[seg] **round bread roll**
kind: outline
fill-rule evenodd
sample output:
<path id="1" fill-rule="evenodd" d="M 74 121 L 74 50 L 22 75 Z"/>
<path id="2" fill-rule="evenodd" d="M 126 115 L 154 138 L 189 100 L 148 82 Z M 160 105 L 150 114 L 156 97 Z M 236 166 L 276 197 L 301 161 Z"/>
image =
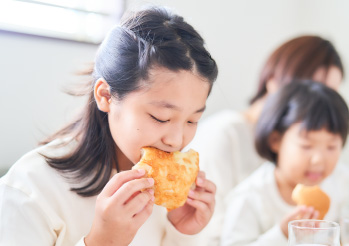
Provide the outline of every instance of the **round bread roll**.
<path id="1" fill-rule="evenodd" d="M 329 209 L 330 205 L 330 199 L 326 193 L 319 188 L 321 187 L 315 186 L 307 186 L 300 184 L 298 184 L 295 188 L 292 193 L 292 200 L 298 205 L 303 205 L 310 206 L 314 207 L 314 209 L 319 211 L 319 215 L 318 219 L 322 220 L 325 216 Z"/>
<path id="2" fill-rule="evenodd" d="M 154 188 L 155 204 L 166 207 L 168 211 L 182 206 L 186 200 L 190 189 L 193 184 L 195 184 L 195 180 L 199 171 L 199 154 L 192 149 L 187 152 L 182 152 L 178 151 L 170 153 L 151 147 L 145 147 L 141 149 L 143 153 L 141 159 L 132 169 L 145 169 L 148 177 L 154 178 Z"/>

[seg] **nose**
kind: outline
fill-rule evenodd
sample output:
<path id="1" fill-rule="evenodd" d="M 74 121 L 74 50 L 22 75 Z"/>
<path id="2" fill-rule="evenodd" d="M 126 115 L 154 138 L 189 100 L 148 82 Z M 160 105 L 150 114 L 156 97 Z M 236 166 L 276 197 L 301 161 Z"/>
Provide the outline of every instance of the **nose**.
<path id="1" fill-rule="evenodd" d="M 324 162 L 325 164 L 325 158 L 324 151 L 320 150 L 314 152 L 311 158 L 311 164 L 314 165 L 319 166 L 323 165 Z"/>
<path id="2" fill-rule="evenodd" d="M 171 151 L 180 150 L 183 146 L 182 147 L 184 140 L 184 131 L 183 126 L 174 126 L 168 128 L 165 135 L 162 138 L 162 142 L 167 146 L 171 148 Z"/>

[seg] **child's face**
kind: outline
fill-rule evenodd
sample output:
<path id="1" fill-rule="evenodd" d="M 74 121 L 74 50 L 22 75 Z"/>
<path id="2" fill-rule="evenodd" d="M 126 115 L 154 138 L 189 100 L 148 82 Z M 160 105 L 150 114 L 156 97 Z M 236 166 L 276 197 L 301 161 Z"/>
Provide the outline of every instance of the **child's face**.
<path id="1" fill-rule="evenodd" d="M 117 101 L 111 104 L 108 118 L 112 136 L 122 154 L 133 163 L 137 163 L 140 160 L 141 148 L 145 146 L 152 146 L 164 151 L 171 152 L 179 150 L 183 148 L 191 141 L 195 134 L 198 122 L 204 110 L 210 87 L 209 83 L 197 75 L 187 71 L 181 71 L 175 72 L 162 68 L 154 68 L 150 72 L 145 88 L 128 94 L 121 102 Z"/>
<path id="2" fill-rule="evenodd" d="M 339 134 L 333 134 L 325 129 L 307 132 L 301 129 L 301 124 L 294 124 L 288 129 L 280 139 L 277 149 L 278 157 L 277 170 L 276 172 L 287 182 L 293 186 L 299 183 L 307 185 L 317 185 L 326 177 L 331 174 L 337 163 L 342 149 L 342 140 Z"/>

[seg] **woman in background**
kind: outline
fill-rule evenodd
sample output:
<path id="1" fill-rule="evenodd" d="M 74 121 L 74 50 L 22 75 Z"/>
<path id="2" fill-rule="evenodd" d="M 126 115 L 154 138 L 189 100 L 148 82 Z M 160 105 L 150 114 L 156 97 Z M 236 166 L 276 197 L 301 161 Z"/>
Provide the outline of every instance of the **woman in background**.
<path id="1" fill-rule="evenodd" d="M 297 219 L 317 219 L 320 213 L 312 207 L 298 206 L 292 199 L 292 193 L 297 184 L 312 186 L 319 185 L 330 198 L 330 208 L 324 218 L 326 220 L 339 222 L 341 216 L 340 212 L 347 201 L 348 195 L 345 188 L 349 185 L 349 169 L 337 163 L 348 136 L 349 120 L 349 112 L 345 100 L 334 90 L 320 83 L 309 81 L 296 81 L 290 83 L 269 97 L 256 125 L 256 148 L 259 154 L 268 161 L 260 167 L 228 194 L 227 201 L 227 210 L 223 230 L 221 246 L 260 246 L 264 245 L 275 246 L 287 246 L 288 232 L 288 222 Z"/>
<path id="2" fill-rule="evenodd" d="M 145 178 L 145 170 L 131 170 L 132 166 L 140 160 L 142 147 L 149 146 L 168 152 L 172 152 L 183 149 L 192 139 L 196 131 L 196 126 L 205 108 L 206 101 L 218 72 L 216 64 L 204 46 L 204 40 L 182 17 L 172 14 L 163 8 L 151 8 L 130 14 L 119 26 L 112 29 L 99 48 L 87 93 L 89 100 L 79 118 L 48 139 L 45 145 L 28 153 L 12 166 L 8 173 L 0 181 L 0 245 L 28 245 L 39 246 L 85 245 L 89 246 L 126 245 L 184 245 L 200 245 L 198 234 L 207 224 L 213 214 L 214 204 L 215 185 L 200 171 L 196 180 L 196 188 L 192 190 L 184 206 L 167 212 L 166 208 L 154 205 L 153 178 Z"/>
<path id="3" fill-rule="evenodd" d="M 344 75 L 343 66 L 339 55 L 334 46 L 329 41 L 317 36 L 301 36 L 288 41 L 275 50 L 267 60 L 261 72 L 257 90 L 251 101 L 250 105 L 245 111 L 241 112 L 230 110 L 226 110 L 217 113 L 200 122 L 195 139 L 190 143 L 190 147 L 196 150 L 200 153 L 200 167 L 205 171 L 208 178 L 214 181 L 217 187 L 216 198 L 216 209 L 207 229 L 206 234 L 210 237 L 209 241 L 211 245 L 218 245 L 219 243 L 225 208 L 223 201 L 228 192 L 260 166 L 263 161 L 255 151 L 253 132 L 256 123 L 259 118 L 263 106 L 268 95 L 273 93 L 282 86 L 289 83 L 295 79 L 312 79 L 328 86 L 336 90 L 338 90 Z"/>

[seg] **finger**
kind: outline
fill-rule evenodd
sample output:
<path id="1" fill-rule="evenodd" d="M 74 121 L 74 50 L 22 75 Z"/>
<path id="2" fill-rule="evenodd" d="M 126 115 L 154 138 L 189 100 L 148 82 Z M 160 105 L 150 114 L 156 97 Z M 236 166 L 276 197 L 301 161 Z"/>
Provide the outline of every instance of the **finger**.
<path id="1" fill-rule="evenodd" d="M 311 219 L 316 219 L 314 220 L 318 219 L 319 215 L 319 211 L 318 210 L 314 210 L 313 215 L 312 213 Z"/>
<path id="2" fill-rule="evenodd" d="M 307 206 L 302 205 L 300 206 L 298 206 L 295 210 L 294 209 L 292 213 L 288 215 L 288 219 L 287 219 L 288 221 L 297 219 L 301 219 L 302 218 L 304 213 L 305 213 L 306 207 Z"/>
<path id="3" fill-rule="evenodd" d="M 199 191 L 196 191 L 190 190 L 188 196 L 188 198 L 195 200 L 198 200 L 205 203 L 211 208 L 212 204 L 214 207 L 215 199 L 215 198 L 213 194 L 211 193 Z"/>
<path id="4" fill-rule="evenodd" d="M 206 204 L 207 207 L 212 211 L 214 210 L 215 204 L 215 197 L 211 193 L 199 192 L 189 192 L 191 193 L 188 197 L 188 199 L 199 201 Z"/>
<path id="5" fill-rule="evenodd" d="M 307 207 L 304 212 L 302 216 L 302 219 L 311 219 L 312 215 L 314 212 L 314 208 L 312 207 Z"/>
<path id="6" fill-rule="evenodd" d="M 198 185 L 198 181 L 200 183 L 203 183 L 206 178 L 206 176 L 204 172 L 203 171 L 199 171 L 197 176 L 196 179 L 196 180 L 195 184 Z"/>
<path id="7" fill-rule="evenodd" d="M 204 171 L 199 171 L 197 177 L 204 179 L 206 179 L 206 175 Z"/>
<path id="8" fill-rule="evenodd" d="M 150 178 L 140 178 L 142 179 L 137 179 L 129 181 L 125 183 L 112 195 L 113 199 L 115 199 L 119 202 L 126 203 L 134 194 L 135 193 L 145 189 L 153 187 L 154 183 L 154 179 Z"/>
<path id="9" fill-rule="evenodd" d="M 202 202 L 203 201 L 196 200 L 189 198 L 188 198 L 186 202 L 188 204 L 196 209 L 201 213 L 203 213 L 212 214 L 211 210 L 206 203 Z M 210 214 L 209 216 L 211 216 Z"/>
<path id="10" fill-rule="evenodd" d="M 151 199 L 146 206 L 145 205 L 144 209 L 137 213 L 133 218 L 135 223 L 139 224 L 137 225 L 142 225 L 148 218 L 151 215 L 153 208 L 154 203 Z"/>
<path id="11" fill-rule="evenodd" d="M 298 207 L 297 206 L 296 212 L 297 210 L 296 218 L 294 219 L 300 220 L 298 219 L 303 219 L 305 214 L 307 210 L 307 207 L 303 205 Z"/>
<path id="12" fill-rule="evenodd" d="M 126 212 L 127 214 L 131 214 L 133 216 L 143 210 L 145 206 L 149 203 L 150 200 L 153 201 L 155 200 L 154 195 L 154 190 L 150 189 L 139 193 L 131 199 L 125 204 Z"/>
<path id="13" fill-rule="evenodd" d="M 196 177 L 194 185 L 192 185 L 191 189 L 194 190 L 194 189 L 197 190 L 202 190 L 204 191 L 205 189 L 199 186 L 198 187 L 198 182 L 200 183 L 204 183 L 205 178 L 206 180 L 205 176 L 206 176 L 204 172 L 203 171 L 199 171 L 197 177 Z"/>
<path id="14" fill-rule="evenodd" d="M 124 171 L 116 174 L 111 178 L 103 189 L 101 193 L 102 196 L 106 196 L 109 197 L 113 195 L 123 184 L 129 181 L 143 177 L 145 174 L 145 170 L 143 169 L 138 169 L 134 170 Z"/>
<path id="15" fill-rule="evenodd" d="M 206 191 L 210 193 L 211 193 L 215 194 L 216 190 L 216 185 L 212 182 L 209 180 L 200 178 L 199 176 L 196 181 L 197 187 L 202 188 Z"/>

